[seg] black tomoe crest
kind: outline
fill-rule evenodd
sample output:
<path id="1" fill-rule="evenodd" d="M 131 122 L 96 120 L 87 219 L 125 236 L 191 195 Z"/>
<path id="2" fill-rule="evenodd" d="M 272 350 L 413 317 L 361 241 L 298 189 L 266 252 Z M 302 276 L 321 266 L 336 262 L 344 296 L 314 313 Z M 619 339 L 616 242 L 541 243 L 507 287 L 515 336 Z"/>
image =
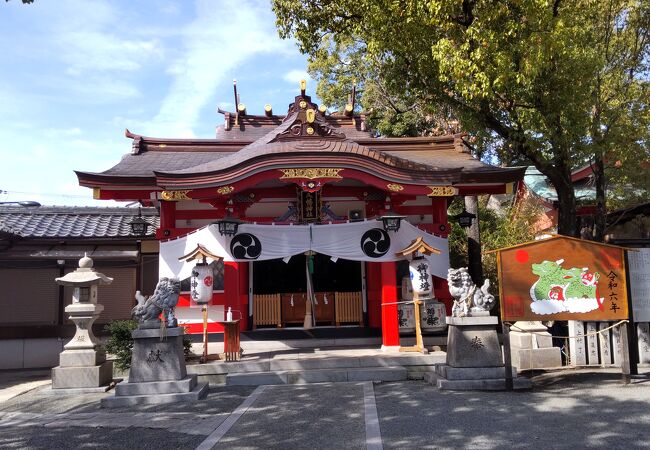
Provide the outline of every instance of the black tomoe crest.
<path id="1" fill-rule="evenodd" d="M 262 247 L 261 243 L 257 237 L 248 233 L 241 233 L 234 236 L 230 244 L 230 249 L 232 256 L 236 259 L 246 259 L 250 260 L 257 259 L 260 255 L 262 251 Z"/>
<path id="2" fill-rule="evenodd" d="M 390 247 L 390 238 L 387 232 L 379 228 L 375 228 L 367 231 L 362 235 L 361 242 L 361 248 L 364 254 L 372 258 L 379 258 L 386 254 Z"/>

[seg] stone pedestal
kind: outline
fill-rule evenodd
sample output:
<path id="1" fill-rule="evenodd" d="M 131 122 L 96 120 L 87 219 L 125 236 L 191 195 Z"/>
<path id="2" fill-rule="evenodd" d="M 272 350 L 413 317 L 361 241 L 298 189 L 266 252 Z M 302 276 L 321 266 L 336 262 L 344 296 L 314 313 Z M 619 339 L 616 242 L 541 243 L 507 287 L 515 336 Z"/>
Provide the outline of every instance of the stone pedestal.
<path id="1" fill-rule="evenodd" d="M 76 332 L 74 338 L 64 346 L 64 351 L 60 353 L 60 365 L 52 369 L 52 389 L 73 389 L 75 393 L 80 390 L 93 391 L 91 390 L 105 391 L 112 380 L 112 373 L 113 365 L 112 361 L 106 361 L 105 352 L 92 331 L 92 325 L 103 310 L 102 304 L 75 302 L 64 309 L 76 326 Z"/>
<path id="2" fill-rule="evenodd" d="M 447 317 L 448 332 L 447 355 L 446 364 L 436 366 L 436 373 L 425 378 L 433 383 L 435 377 L 435 383 L 439 389 L 464 390 L 505 390 L 505 368 L 503 362 L 502 354 L 495 326 L 498 322 L 497 318 L 486 314 L 476 316 L 460 317 Z M 513 369 L 513 381 L 516 389 L 522 389 L 531 387 L 530 380 L 517 378 Z"/>
<path id="3" fill-rule="evenodd" d="M 187 375 L 183 349 L 183 342 L 184 330 L 179 327 L 162 329 L 151 328 L 137 329 L 132 332 L 134 343 L 131 365 L 128 382 L 117 384 L 115 391 L 115 396 L 102 399 L 102 407 L 119 407 L 137 404 L 152 404 L 169 403 L 181 401 L 194 401 L 204 398 L 207 394 L 207 383 L 197 383 L 196 375 Z M 161 341 L 161 332 L 165 334 Z"/>
<path id="4" fill-rule="evenodd" d="M 510 332 L 510 338 L 512 366 L 517 368 L 518 371 L 536 369 L 562 367 L 560 348 L 552 346 L 552 337 L 545 326 L 540 321 L 519 321 L 514 324 Z"/>

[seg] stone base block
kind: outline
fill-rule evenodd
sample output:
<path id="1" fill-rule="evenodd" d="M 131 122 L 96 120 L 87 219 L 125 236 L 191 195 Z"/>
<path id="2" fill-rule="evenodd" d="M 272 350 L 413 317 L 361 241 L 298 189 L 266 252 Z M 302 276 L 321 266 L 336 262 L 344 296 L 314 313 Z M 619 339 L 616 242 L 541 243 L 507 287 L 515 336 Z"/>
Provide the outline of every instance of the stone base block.
<path id="1" fill-rule="evenodd" d="M 59 354 L 60 367 L 78 367 L 99 365 L 106 361 L 105 351 L 101 349 L 96 350 L 90 349 L 84 350 L 65 350 Z"/>
<path id="2" fill-rule="evenodd" d="M 115 393 L 116 396 L 127 396 L 150 395 L 190 392 L 197 386 L 197 375 L 190 375 L 180 380 L 155 382 L 121 383 L 116 386 Z"/>
<path id="3" fill-rule="evenodd" d="M 112 361 L 107 361 L 99 365 L 83 367 L 56 367 L 52 369 L 52 389 L 90 388 L 103 386 L 109 384 L 112 379 Z"/>
<path id="4" fill-rule="evenodd" d="M 208 383 L 197 383 L 191 391 L 187 392 L 166 393 L 150 395 L 142 395 L 112 396 L 101 399 L 101 406 L 109 408 L 125 407 L 142 404 L 161 404 L 181 402 L 189 402 L 196 401 L 206 398 L 208 391 Z"/>
<path id="5" fill-rule="evenodd" d="M 540 334 L 534 334 L 511 331 L 510 334 L 510 339 L 511 347 L 515 347 L 523 349 L 536 348 L 547 348 L 552 347 L 552 337 L 549 333 Z M 536 345 L 532 345 L 534 340 Z"/>
<path id="6" fill-rule="evenodd" d="M 484 367 L 462 368 L 458 368 L 445 365 L 438 365 L 435 372 L 438 375 L 449 380 L 466 380 L 489 379 L 494 379 L 505 378 L 505 367 Z M 517 375 L 517 371 L 513 368 L 512 373 L 514 379 Z"/>
<path id="7" fill-rule="evenodd" d="M 61 388 L 57 389 L 49 388 L 43 389 L 39 391 L 39 395 L 63 396 L 68 395 L 74 396 L 84 394 L 89 394 L 102 393 L 106 392 L 110 389 L 110 385 L 103 386 L 87 388 Z"/>
<path id="8" fill-rule="evenodd" d="M 506 382 L 505 378 L 497 379 L 467 380 L 449 380 L 442 378 L 438 378 L 436 385 L 441 390 L 506 390 Z M 513 380 L 513 388 L 517 390 L 524 389 L 528 389 L 532 388 L 532 382 L 525 378 L 517 378 Z"/>
<path id="9" fill-rule="evenodd" d="M 435 373 L 425 373 L 424 380 L 440 389 L 449 390 L 506 390 L 505 368 L 503 366 L 499 368 L 494 367 L 455 368 L 444 365 L 438 365 Z M 517 377 L 513 372 L 513 385 L 514 389 L 528 389 L 532 387 L 532 382 L 525 378 Z"/>
<path id="10" fill-rule="evenodd" d="M 561 352 L 559 347 L 550 347 L 550 348 L 528 349 L 523 349 L 511 348 L 511 356 L 512 366 L 517 368 L 520 371 L 525 370 L 562 367 Z M 531 355 L 532 357 L 532 364 L 531 361 Z"/>
<path id="11" fill-rule="evenodd" d="M 484 314 L 469 316 L 460 317 L 446 316 L 446 322 L 448 325 L 461 326 L 489 325 L 498 325 L 498 318 L 495 316 L 490 316 L 488 311 L 488 313 Z"/>
<path id="12" fill-rule="evenodd" d="M 503 366 L 502 353 L 496 330 L 493 325 L 474 325 L 467 321 L 465 325 L 449 325 L 446 364 L 455 367 L 494 367 Z M 477 318 L 469 317 L 461 319 L 492 319 L 492 317 L 481 317 Z"/>

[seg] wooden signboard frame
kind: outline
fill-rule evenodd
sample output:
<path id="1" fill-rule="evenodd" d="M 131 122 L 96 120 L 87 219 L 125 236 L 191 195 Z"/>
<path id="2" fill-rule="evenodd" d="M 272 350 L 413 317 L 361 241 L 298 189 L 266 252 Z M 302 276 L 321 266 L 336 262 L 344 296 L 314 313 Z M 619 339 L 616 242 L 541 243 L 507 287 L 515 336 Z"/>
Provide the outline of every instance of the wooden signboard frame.
<path id="1" fill-rule="evenodd" d="M 563 236 L 554 236 L 548 239 L 530 242 L 496 250 L 501 308 L 500 314 L 503 321 L 533 321 L 556 320 L 605 321 L 625 320 L 629 318 L 624 247 L 605 244 Z"/>

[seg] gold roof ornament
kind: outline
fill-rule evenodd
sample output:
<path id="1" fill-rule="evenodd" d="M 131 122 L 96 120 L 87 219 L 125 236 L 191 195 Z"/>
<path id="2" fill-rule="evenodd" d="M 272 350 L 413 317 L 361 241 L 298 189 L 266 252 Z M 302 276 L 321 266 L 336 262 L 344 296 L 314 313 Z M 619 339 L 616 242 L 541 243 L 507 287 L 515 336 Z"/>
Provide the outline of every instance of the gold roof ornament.
<path id="1" fill-rule="evenodd" d="M 201 259 L 210 258 L 216 261 L 223 259 L 223 257 L 215 255 L 207 250 L 201 244 L 197 244 L 196 248 L 189 253 L 178 258 L 179 261 L 183 261 L 188 262 L 197 259 Z"/>
<path id="2" fill-rule="evenodd" d="M 396 253 L 396 257 L 397 256 L 405 257 L 415 253 L 419 253 L 424 255 L 428 255 L 435 254 L 437 255 L 442 253 L 442 251 L 436 248 L 431 246 L 425 242 L 421 235 L 411 242 L 411 244 L 402 250 Z"/>

